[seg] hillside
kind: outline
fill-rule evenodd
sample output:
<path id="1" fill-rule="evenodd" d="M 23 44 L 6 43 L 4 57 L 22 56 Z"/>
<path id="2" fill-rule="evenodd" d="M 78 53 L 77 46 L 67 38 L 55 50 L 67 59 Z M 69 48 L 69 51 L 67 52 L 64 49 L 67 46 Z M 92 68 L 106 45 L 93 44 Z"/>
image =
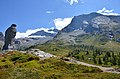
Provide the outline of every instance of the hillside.
<path id="1" fill-rule="evenodd" d="M 85 14 L 77 16 L 74 17 L 69 25 L 64 28 L 60 31 L 58 33 L 54 38 L 54 39 L 45 43 L 41 45 L 37 45 L 30 48 L 37 48 L 43 51 L 48 52 L 55 55 L 60 56 L 67 57 L 71 57 L 77 59 L 77 60 L 89 63 L 105 66 L 111 66 L 119 68 L 120 66 L 120 52 L 119 54 L 120 48 L 120 41 L 119 43 L 120 35 L 120 16 L 109 16 L 96 13 L 92 13 L 88 14 Z"/>
<path id="2" fill-rule="evenodd" d="M 51 58 L 43 60 L 42 60 L 38 57 L 31 54 L 26 54 L 15 51 L 12 51 L 0 56 L 0 79 L 19 79 L 23 78 L 28 79 L 94 79 L 111 79 L 109 78 L 115 79 L 119 79 L 120 77 L 120 75 L 118 74 L 107 73 L 103 73 L 100 69 L 92 67 L 82 66 L 84 65 L 79 65 L 71 63 L 64 62 L 63 60 L 56 58 Z"/>
<path id="3" fill-rule="evenodd" d="M 62 40 L 67 44 L 80 44 L 100 46 L 100 47 L 102 46 L 106 47 L 109 42 L 111 41 L 118 42 L 116 43 L 111 42 L 111 44 L 112 44 L 119 48 L 120 31 L 120 16 L 110 16 L 104 15 L 97 13 L 91 13 L 89 14 L 85 14 L 77 16 L 74 17 L 69 25 L 64 28 L 60 31 L 59 32 L 55 38 L 55 40 Z"/>

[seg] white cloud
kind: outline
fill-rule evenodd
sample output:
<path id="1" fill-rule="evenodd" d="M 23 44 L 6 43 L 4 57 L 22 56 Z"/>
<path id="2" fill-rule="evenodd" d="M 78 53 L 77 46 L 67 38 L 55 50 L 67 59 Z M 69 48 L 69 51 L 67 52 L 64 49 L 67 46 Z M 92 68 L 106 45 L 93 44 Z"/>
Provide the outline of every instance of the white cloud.
<path id="1" fill-rule="evenodd" d="M 20 33 L 22 32 L 17 32 L 15 39 L 16 38 L 23 38 L 27 37 L 33 33 L 37 32 L 38 31 L 45 30 L 43 31 L 50 33 L 54 33 L 51 31 L 47 31 L 50 29 L 48 28 L 40 28 L 36 29 L 33 29 L 35 30 L 30 29 L 25 32 Z"/>
<path id="2" fill-rule="evenodd" d="M 60 30 L 69 24 L 70 24 L 70 23 L 72 19 L 73 18 L 67 18 L 61 19 L 63 18 L 58 18 L 54 20 L 54 23 L 56 27 L 56 29 L 59 29 Z"/>
<path id="3" fill-rule="evenodd" d="M 80 1 L 76 0 L 67 0 L 67 2 L 71 5 L 75 4 L 73 3 L 78 3 Z"/>
<path id="4" fill-rule="evenodd" d="M 103 10 L 98 10 L 97 13 L 101 13 L 105 11 L 107 9 L 105 8 L 101 9 Z"/>
<path id="5" fill-rule="evenodd" d="M 103 10 L 99 10 L 96 12 L 104 15 L 112 15 L 116 16 L 120 14 L 116 13 L 115 13 L 113 9 L 112 10 L 108 10 L 105 8 L 101 9 Z"/>
<path id="6" fill-rule="evenodd" d="M 48 14 L 54 13 L 54 11 L 46 11 L 47 15 Z"/>

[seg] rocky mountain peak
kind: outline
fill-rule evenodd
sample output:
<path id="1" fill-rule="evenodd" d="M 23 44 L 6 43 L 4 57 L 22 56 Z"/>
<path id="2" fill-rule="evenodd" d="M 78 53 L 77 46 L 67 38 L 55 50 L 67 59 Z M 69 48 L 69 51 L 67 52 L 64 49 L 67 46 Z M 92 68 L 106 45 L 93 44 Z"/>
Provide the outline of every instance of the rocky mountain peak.
<path id="1" fill-rule="evenodd" d="M 111 16 L 103 15 L 98 13 L 92 12 L 94 13 L 79 15 L 80 16 L 75 16 L 72 20 L 70 24 L 61 30 L 61 32 L 63 32 L 67 33 L 71 32 L 75 30 L 81 29 L 85 31 L 87 31 L 92 28 L 93 29 L 94 27 L 94 31 L 96 29 L 101 29 L 99 30 L 103 29 L 107 29 L 106 28 L 110 29 L 114 28 L 118 28 L 120 24 L 120 16 Z"/>
<path id="2" fill-rule="evenodd" d="M 79 15 L 80 16 L 76 16 L 72 19 L 71 23 L 60 31 L 59 32 L 55 38 L 58 39 L 68 40 L 71 41 L 72 39 L 73 43 L 78 35 L 79 36 L 83 34 L 84 36 L 84 34 L 95 35 L 99 35 L 107 37 L 109 39 L 113 39 L 119 41 L 120 37 L 119 35 L 120 33 L 120 16 L 103 15 L 98 13 L 92 12 L 94 13 Z M 68 38 L 70 39 L 67 39 Z"/>

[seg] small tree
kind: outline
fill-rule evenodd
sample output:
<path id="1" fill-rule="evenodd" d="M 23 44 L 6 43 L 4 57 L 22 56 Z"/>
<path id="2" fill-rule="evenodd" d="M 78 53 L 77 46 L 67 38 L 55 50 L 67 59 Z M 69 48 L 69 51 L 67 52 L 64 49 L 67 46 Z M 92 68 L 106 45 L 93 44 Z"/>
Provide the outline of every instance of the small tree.
<path id="1" fill-rule="evenodd" d="M 111 61 L 112 65 L 116 65 L 117 63 L 116 64 L 116 59 L 114 53 L 112 53 L 111 59 L 110 63 Z"/>
<path id="2" fill-rule="evenodd" d="M 96 57 L 93 57 L 93 60 L 94 64 L 97 64 Z"/>
<path id="3" fill-rule="evenodd" d="M 111 56 L 110 52 L 108 52 L 105 54 L 109 57 L 111 57 Z"/>
<path id="4" fill-rule="evenodd" d="M 89 55 L 89 52 L 87 50 L 86 55 Z"/>
<path id="5" fill-rule="evenodd" d="M 120 53 L 118 54 L 117 65 L 120 66 Z"/>
<path id="6" fill-rule="evenodd" d="M 78 56 L 75 56 L 76 59 L 80 60 L 80 56 L 76 55 Z"/>
<path id="7" fill-rule="evenodd" d="M 98 49 L 97 48 L 95 52 L 99 55 L 101 55 L 101 51 Z"/>
<path id="8" fill-rule="evenodd" d="M 111 61 L 109 61 L 113 64 L 111 65 L 116 65 L 116 58 L 115 60 L 112 56 L 111 59 Z"/>
<path id="9" fill-rule="evenodd" d="M 107 55 L 106 54 L 103 58 L 104 64 L 107 65 L 109 60 Z"/>
<path id="10" fill-rule="evenodd" d="M 101 58 L 99 56 L 98 63 L 98 64 L 102 64 Z"/>
<path id="11" fill-rule="evenodd" d="M 93 53 L 93 57 L 96 57 L 97 55 L 94 51 Z"/>
<path id="12" fill-rule="evenodd" d="M 120 57 L 117 62 L 117 65 L 120 66 Z"/>
<path id="13" fill-rule="evenodd" d="M 84 56 L 83 55 L 81 56 L 82 60 L 84 60 Z"/>

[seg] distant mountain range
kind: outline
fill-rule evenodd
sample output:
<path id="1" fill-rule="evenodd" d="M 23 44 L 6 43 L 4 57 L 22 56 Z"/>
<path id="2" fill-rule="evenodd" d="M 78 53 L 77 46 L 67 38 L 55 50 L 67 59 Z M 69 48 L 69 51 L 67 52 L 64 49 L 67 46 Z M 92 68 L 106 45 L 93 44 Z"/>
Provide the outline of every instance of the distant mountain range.
<path id="1" fill-rule="evenodd" d="M 30 35 L 28 37 L 15 39 L 13 44 L 15 44 L 15 46 L 14 47 L 18 49 L 22 49 L 22 50 L 30 46 L 38 44 L 42 44 L 48 41 L 49 40 L 53 39 L 54 37 L 55 35 L 56 37 L 56 33 L 57 34 L 59 30 L 55 29 L 51 29 L 47 31 L 41 30 L 42 31 L 37 31 L 37 32 Z M 0 49 L 3 44 L 4 38 L 4 36 L 2 32 L 1 31 L 0 34 Z M 18 48 L 18 46 L 19 46 L 19 47 Z"/>
<path id="2" fill-rule="evenodd" d="M 18 47 L 15 48 L 19 49 L 24 50 L 24 49 L 33 45 L 40 44 L 42 44 L 48 41 L 53 39 L 54 37 L 55 35 L 56 37 L 56 33 L 57 34 L 59 30 L 55 29 L 51 29 L 47 31 L 41 30 L 42 31 L 37 31 L 37 32 L 32 34 L 25 38 L 19 38 L 15 40 L 15 42 L 16 46 L 18 46 L 18 44 L 20 44 L 19 47 Z"/>
<path id="3" fill-rule="evenodd" d="M 55 34 L 57 34 L 59 30 L 57 29 L 51 29 L 47 31 L 47 32 L 43 30 L 39 31 L 37 31 L 37 32 L 30 35 L 28 36 L 43 36 L 47 37 L 48 36 L 53 37 L 57 35 Z"/>

